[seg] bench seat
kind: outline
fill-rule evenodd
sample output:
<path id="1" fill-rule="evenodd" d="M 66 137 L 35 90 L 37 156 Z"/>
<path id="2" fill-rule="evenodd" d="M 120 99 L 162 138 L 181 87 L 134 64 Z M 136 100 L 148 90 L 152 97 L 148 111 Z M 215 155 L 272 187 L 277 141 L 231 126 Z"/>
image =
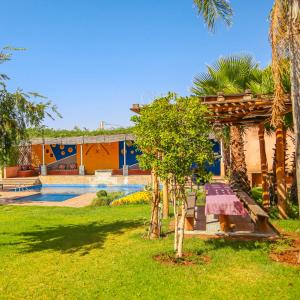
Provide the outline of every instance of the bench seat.
<path id="1" fill-rule="evenodd" d="M 254 223 L 255 225 L 255 229 L 260 232 L 264 232 L 268 231 L 268 220 L 269 216 L 248 194 L 242 191 L 236 191 L 236 194 L 238 197 L 244 204 L 248 211 L 250 217 Z"/>

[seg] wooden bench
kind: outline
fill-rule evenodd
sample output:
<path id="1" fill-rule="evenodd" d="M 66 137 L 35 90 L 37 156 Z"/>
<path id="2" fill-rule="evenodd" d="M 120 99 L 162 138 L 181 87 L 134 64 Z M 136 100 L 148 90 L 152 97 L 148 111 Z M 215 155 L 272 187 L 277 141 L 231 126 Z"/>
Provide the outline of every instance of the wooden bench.
<path id="1" fill-rule="evenodd" d="M 196 201 L 196 193 L 194 192 L 190 192 L 187 197 L 186 217 L 185 220 L 185 227 L 184 225 L 185 230 L 191 231 L 194 230 L 195 211 Z"/>
<path id="2" fill-rule="evenodd" d="M 242 191 L 235 191 L 235 192 L 238 197 L 244 204 L 244 205 L 247 209 L 250 216 L 255 225 L 255 229 L 260 232 L 264 232 L 268 231 L 269 226 L 268 225 L 268 220 L 269 216 L 248 194 Z"/>
<path id="3" fill-rule="evenodd" d="M 24 178 L 20 179 L 16 178 L 5 178 L 0 181 L 0 185 L 3 191 L 5 186 L 10 187 L 19 188 L 36 185 L 39 184 L 38 179 L 34 178 Z"/>

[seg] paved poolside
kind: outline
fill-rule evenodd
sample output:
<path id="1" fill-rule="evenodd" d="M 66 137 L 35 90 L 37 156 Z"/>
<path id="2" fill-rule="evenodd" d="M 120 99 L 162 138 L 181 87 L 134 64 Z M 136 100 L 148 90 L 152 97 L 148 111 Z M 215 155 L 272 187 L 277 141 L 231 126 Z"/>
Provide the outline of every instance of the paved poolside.
<path id="1" fill-rule="evenodd" d="M 76 207 L 74 208 L 84 207 L 90 205 L 92 201 L 96 196 L 96 193 L 89 193 L 83 194 L 67 200 L 61 202 L 45 201 L 27 201 L 17 200 L 20 198 L 38 194 L 38 192 L 27 191 L 15 192 L 4 191 L 0 191 L 0 205 L 7 205 L 30 206 L 48 206 L 71 207 Z"/>

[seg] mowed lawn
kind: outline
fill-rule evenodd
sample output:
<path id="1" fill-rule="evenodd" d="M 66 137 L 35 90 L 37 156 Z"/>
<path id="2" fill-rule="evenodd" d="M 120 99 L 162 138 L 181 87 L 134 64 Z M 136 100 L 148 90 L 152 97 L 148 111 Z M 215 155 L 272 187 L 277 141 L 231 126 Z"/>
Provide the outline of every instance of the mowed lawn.
<path id="1" fill-rule="evenodd" d="M 136 206 L 85 208 L 80 209 L 47 207 L 22 207 L 0 206 L 0 299 L 300 299 L 300 268 L 284 265 L 271 261 L 268 256 L 270 243 L 256 242 L 242 242 L 218 240 L 202 240 L 195 238 L 185 240 L 185 250 L 198 251 L 210 256 L 211 260 L 208 264 L 189 266 L 180 266 L 162 265 L 152 259 L 155 254 L 172 250 L 173 235 L 156 241 L 150 241 L 142 238 L 149 213 L 149 206 L 145 205 Z M 294 221 L 294 225 L 289 225 L 289 228 L 299 228 L 299 222 Z"/>

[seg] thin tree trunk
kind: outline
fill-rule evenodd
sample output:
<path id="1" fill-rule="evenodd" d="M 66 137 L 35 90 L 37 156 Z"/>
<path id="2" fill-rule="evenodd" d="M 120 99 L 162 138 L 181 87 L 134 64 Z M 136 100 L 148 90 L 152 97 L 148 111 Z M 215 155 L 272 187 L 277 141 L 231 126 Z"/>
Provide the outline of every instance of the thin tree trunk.
<path id="1" fill-rule="evenodd" d="M 185 193 L 184 186 L 180 188 L 181 207 L 181 214 L 179 222 L 178 239 L 178 247 L 176 255 L 177 258 L 182 258 L 183 254 L 183 249 L 184 231 L 184 223 L 185 223 L 187 202 Z"/>
<path id="2" fill-rule="evenodd" d="M 244 143 L 242 129 L 240 126 L 230 126 L 230 142 L 231 164 L 231 179 L 230 177 L 231 185 L 235 188 L 240 189 L 248 193 L 251 191 L 250 183 L 249 182 L 247 172 L 247 168 L 245 158 L 244 147 Z"/>
<path id="3" fill-rule="evenodd" d="M 270 195 L 269 191 L 268 172 L 268 164 L 267 159 L 265 146 L 264 129 L 264 124 L 262 123 L 260 124 L 259 125 L 259 129 L 258 133 L 259 137 L 260 153 L 261 164 L 262 182 L 262 190 L 263 192 L 262 196 L 263 204 L 264 209 L 269 210 L 270 206 Z"/>
<path id="4" fill-rule="evenodd" d="M 174 177 L 172 179 L 172 192 L 174 216 L 174 251 L 177 252 L 178 248 L 178 216 L 177 199 L 177 193 L 176 181 Z"/>
<path id="5" fill-rule="evenodd" d="M 161 237 L 160 236 L 159 215 L 159 203 L 160 199 L 159 194 L 159 182 L 157 174 L 153 170 L 153 182 L 152 201 L 152 209 L 149 234 L 150 239 L 153 239 Z"/>
<path id="6" fill-rule="evenodd" d="M 297 188 L 297 194 L 299 209 L 299 219 L 300 217 L 300 23 L 300 0 L 291 0 L 290 26 L 291 34 L 289 41 L 290 41 L 290 50 L 291 72 L 291 98 L 293 110 L 293 118 L 295 137 L 296 141 L 295 146 L 296 174 Z"/>
<path id="7" fill-rule="evenodd" d="M 168 219 L 169 215 L 169 195 L 168 180 L 165 180 L 163 183 L 163 217 L 164 219 Z"/>
<path id="8" fill-rule="evenodd" d="M 277 199 L 278 203 L 277 204 L 281 218 L 288 218 L 286 211 L 287 211 L 286 192 L 285 168 L 285 153 L 284 134 L 282 125 L 276 128 L 276 179 L 277 195 Z"/>

